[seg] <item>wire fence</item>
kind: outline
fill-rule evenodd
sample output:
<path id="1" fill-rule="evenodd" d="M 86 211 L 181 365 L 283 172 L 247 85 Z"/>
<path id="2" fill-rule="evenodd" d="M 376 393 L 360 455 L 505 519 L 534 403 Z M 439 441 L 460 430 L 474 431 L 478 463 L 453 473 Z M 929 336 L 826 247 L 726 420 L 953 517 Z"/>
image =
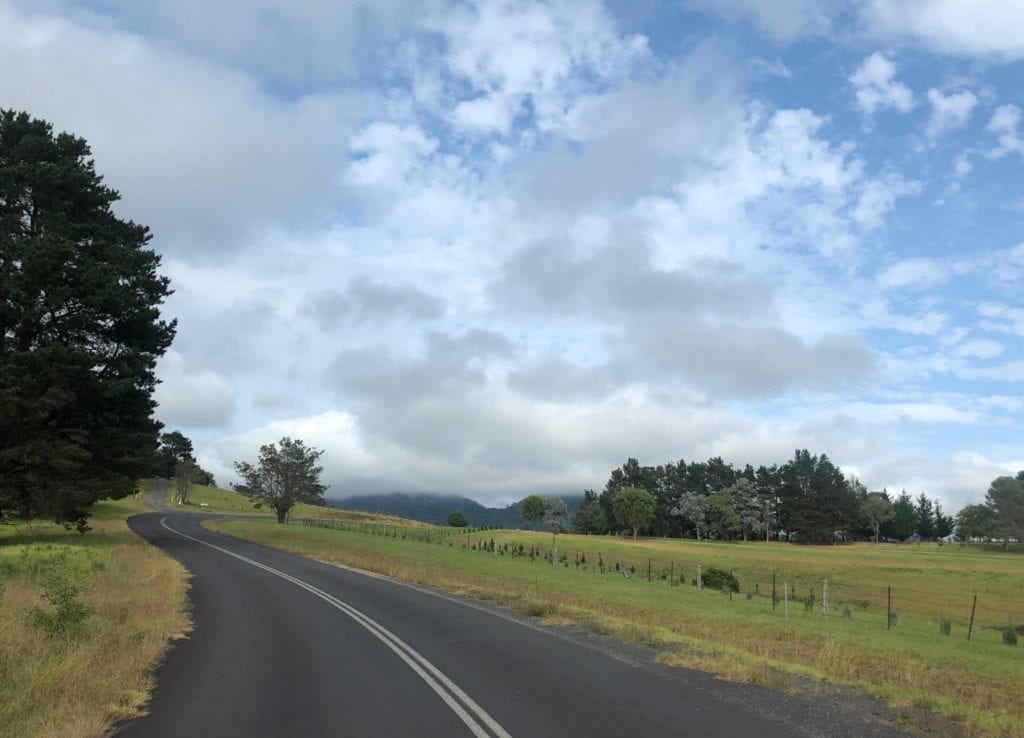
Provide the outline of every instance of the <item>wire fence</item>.
<path id="1" fill-rule="evenodd" d="M 420 543 L 447 546 L 464 551 L 566 568 L 582 573 L 619 577 L 652 586 L 689 587 L 696 591 L 747 602 L 787 620 L 810 615 L 824 619 L 855 619 L 878 623 L 879 628 L 897 631 L 902 623 L 931 623 L 937 636 L 960 637 L 969 640 L 1017 645 L 1019 635 L 1024 637 L 1024 600 L 1010 599 L 995 593 L 955 594 L 907 588 L 902 586 L 849 584 L 837 578 L 823 578 L 806 573 L 716 567 L 693 558 L 628 555 L 610 548 L 544 545 L 529 541 L 495 540 L 494 528 L 409 528 L 401 526 L 322 519 L 296 519 L 288 522 L 305 526 L 341 530 Z"/>

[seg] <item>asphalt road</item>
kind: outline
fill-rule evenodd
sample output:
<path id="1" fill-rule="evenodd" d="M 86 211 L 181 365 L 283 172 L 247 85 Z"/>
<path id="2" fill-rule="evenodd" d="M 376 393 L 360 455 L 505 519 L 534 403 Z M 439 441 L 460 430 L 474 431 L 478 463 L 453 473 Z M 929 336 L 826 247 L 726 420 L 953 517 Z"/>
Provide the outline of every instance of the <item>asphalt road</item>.
<path id="1" fill-rule="evenodd" d="M 190 597 L 195 630 L 172 648 L 157 672 L 157 686 L 146 716 L 121 727 L 117 736 L 155 738 L 169 736 L 210 737 L 361 736 L 759 736 L 902 736 L 860 705 L 845 706 L 833 699 L 796 698 L 756 686 L 723 683 L 699 672 L 659 666 L 646 651 L 568 630 L 549 629 L 497 610 L 204 531 L 199 524 L 204 516 L 163 510 L 134 517 L 128 523 L 137 533 L 180 560 L 192 574 Z"/>

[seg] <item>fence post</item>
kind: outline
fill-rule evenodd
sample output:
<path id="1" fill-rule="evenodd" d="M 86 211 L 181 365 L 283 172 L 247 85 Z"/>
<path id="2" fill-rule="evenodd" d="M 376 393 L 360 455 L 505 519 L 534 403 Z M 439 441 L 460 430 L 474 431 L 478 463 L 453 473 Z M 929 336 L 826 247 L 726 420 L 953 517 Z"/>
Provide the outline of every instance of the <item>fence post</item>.
<path id="1" fill-rule="evenodd" d="M 774 612 L 776 609 L 776 600 L 777 596 L 776 585 L 776 573 L 773 573 L 772 578 L 772 608 Z"/>
<path id="2" fill-rule="evenodd" d="M 827 619 L 829 612 L 829 585 L 828 580 L 826 577 L 823 582 L 822 612 L 824 619 Z"/>
<path id="3" fill-rule="evenodd" d="M 649 557 L 648 561 L 647 574 L 648 581 L 650 582 L 652 581 L 651 572 L 651 560 Z"/>
<path id="4" fill-rule="evenodd" d="M 887 630 L 891 630 L 892 618 L 892 599 L 891 586 L 887 586 Z"/>
<path id="5" fill-rule="evenodd" d="M 674 561 L 670 561 L 670 586 L 675 586 L 674 573 Z"/>
<path id="6" fill-rule="evenodd" d="M 975 594 L 973 598 L 970 620 L 968 633 L 967 636 L 967 640 L 970 641 L 971 639 L 975 617 L 976 606 L 977 602 L 977 595 Z"/>
<path id="7" fill-rule="evenodd" d="M 697 591 L 702 591 L 703 588 L 702 573 L 701 565 L 699 563 L 697 566 Z"/>
<path id="8" fill-rule="evenodd" d="M 784 607 L 785 619 L 788 620 L 788 583 L 784 582 Z"/>

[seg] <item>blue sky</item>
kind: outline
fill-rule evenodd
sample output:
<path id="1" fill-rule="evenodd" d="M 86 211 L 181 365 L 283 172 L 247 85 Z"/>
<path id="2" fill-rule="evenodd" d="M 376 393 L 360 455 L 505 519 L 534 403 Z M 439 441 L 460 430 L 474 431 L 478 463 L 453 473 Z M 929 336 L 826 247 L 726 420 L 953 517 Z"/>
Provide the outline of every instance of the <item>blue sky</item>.
<path id="1" fill-rule="evenodd" d="M 159 417 L 194 438 L 200 461 L 228 483 L 233 460 L 253 458 L 258 445 L 290 433 L 322 448 L 332 495 L 398 490 L 459 492 L 493 504 L 532 492 L 575 492 L 600 485 L 628 455 L 650 464 L 718 455 L 737 464 L 783 463 L 797 447 L 826 454 L 869 487 L 928 492 L 952 511 L 981 498 L 991 478 L 1023 468 L 1024 306 L 1019 296 L 1024 263 L 1024 6 L 1015 0 L 679 0 L 675 2 L 271 2 L 0 0 L 0 65 L 0 105 L 29 111 L 90 140 L 99 171 L 123 194 L 120 213 L 150 226 L 175 290 L 165 312 L 179 319 L 179 339 L 160 365 Z"/>

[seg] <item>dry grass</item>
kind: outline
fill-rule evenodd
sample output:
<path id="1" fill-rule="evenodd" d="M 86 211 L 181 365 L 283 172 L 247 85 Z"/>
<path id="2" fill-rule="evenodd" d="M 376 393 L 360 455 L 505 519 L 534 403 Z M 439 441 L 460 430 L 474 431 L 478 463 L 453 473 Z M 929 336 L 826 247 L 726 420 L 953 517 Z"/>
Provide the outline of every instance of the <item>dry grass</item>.
<path id="1" fill-rule="evenodd" d="M 185 568 L 129 531 L 124 519 L 143 510 L 141 499 L 99 503 L 94 509 L 93 530 L 84 536 L 52 524 L 42 523 L 0 531 L 0 586 L 3 590 L 0 607 L 0 738 L 104 736 L 114 721 L 139 713 L 153 685 L 151 673 L 170 638 L 184 633 L 188 627 L 184 606 L 187 587 Z M 41 597 L 41 581 L 54 561 L 76 581 L 84 582 L 87 588 L 80 598 L 93 610 L 77 633 L 51 633 L 32 616 L 34 609 L 53 610 Z"/>
<path id="2" fill-rule="evenodd" d="M 378 572 L 395 578 L 501 604 L 558 624 L 571 623 L 628 641 L 644 643 L 659 649 L 664 663 L 703 669 L 729 679 L 795 688 L 802 676 L 854 687 L 898 705 L 922 708 L 960 721 L 972 734 L 1024 736 L 1024 663 L 1020 650 L 992 642 L 940 636 L 935 622 L 905 618 L 891 632 L 868 616 L 822 618 L 819 612 L 807 613 L 793 604 L 788 621 L 763 597 L 731 599 L 715 591 L 698 592 L 691 586 L 669 587 L 666 582 L 647 582 L 645 576 L 628 579 L 613 574 L 552 565 L 541 560 L 501 556 L 449 546 L 335 530 L 212 520 L 208 527 L 321 559 Z M 874 567 L 884 566 L 877 550 L 863 551 Z M 806 556 L 806 566 L 819 567 L 822 557 Z M 916 582 L 914 572 L 900 571 L 907 585 Z M 802 557 L 806 554 L 782 548 L 778 554 Z M 758 548 L 761 557 L 770 557 L 775 547 Z M 924 569 L 915 576 L 931 577 L 930 567 L 907 567 Z M 851 567 L 856 564 L 856 551 L 847 550 Z M 899 556 L 886 566 L 900 567 Z M 799 562 L 789 561 L 786 568 L 796 568 Z M 999 569 L 1007 562 L 992 562 Z"/>

